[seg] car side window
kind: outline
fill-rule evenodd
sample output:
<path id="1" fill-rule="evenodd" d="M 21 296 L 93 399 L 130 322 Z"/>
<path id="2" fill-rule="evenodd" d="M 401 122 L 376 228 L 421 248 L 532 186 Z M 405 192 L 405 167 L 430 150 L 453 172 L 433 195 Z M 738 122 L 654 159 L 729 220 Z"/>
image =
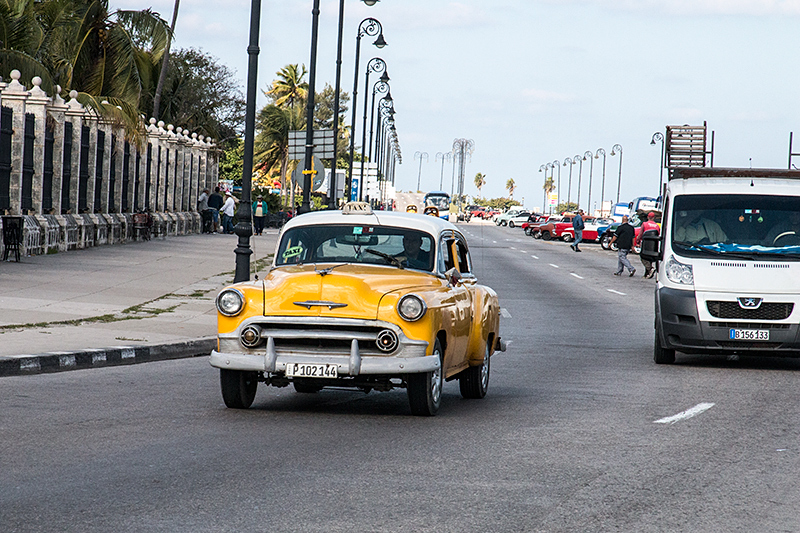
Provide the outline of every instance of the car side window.
<path id="1" fill-rule="evenodd" d="M 466 274 L 471 272 L 471 266 L 469 257 L 469 253 L 465 243 L 462 239 L 457 239 L 454 246 L 455 252 L 457 256 L 458 269 L 461 274 Z"/>
<path id="2" fill-rule="evenodd" d="M 441 273 L 445 272 L 450 269 L 455 267 L 455 260 L 453 256 L 452 247 L 454 240 L 452 237 L 443 237 L 440 245 L 439 266 Z"/>

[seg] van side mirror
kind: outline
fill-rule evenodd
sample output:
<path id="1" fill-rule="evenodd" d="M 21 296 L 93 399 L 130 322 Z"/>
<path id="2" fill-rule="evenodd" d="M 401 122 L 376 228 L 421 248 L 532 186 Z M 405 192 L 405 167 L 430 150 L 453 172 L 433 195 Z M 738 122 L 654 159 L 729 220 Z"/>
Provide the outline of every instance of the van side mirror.
<path id="1" fill-rule="evenodd" d="M 660 261 L 662 258 L 661 238 L 655 230 L 647 230 L 642 236 L 642 246 L 640 256 L 644 259 L 653 262 Z"/>

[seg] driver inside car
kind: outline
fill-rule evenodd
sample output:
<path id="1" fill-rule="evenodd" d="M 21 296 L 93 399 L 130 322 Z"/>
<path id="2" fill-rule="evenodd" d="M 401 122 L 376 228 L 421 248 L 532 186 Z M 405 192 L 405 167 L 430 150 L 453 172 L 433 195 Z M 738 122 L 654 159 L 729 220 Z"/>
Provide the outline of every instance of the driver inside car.
<path id="1" fill-rule="evenodd" d="M 765 237 L 765 246 L 776 247 L 800 244 L 800 212 L 796 211 L 790 211 L 787 218 L 784 218 L 772 227 Z"/>
<path id="2" fill-rule="evenodd" d="M 422 238 L 420 234 L 414 233 L 410 233 L 403 236 L 403 252 L 396 257 L 401 260 L 404 266 L 417 269 L 430 270 L 430 253 L 422 249 Z"/>

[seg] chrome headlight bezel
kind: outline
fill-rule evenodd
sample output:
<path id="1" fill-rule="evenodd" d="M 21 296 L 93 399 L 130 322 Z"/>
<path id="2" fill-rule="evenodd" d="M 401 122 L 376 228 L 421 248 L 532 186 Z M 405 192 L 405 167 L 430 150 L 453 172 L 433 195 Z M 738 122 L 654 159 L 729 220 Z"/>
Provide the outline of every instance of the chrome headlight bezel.
<path id="1" fill-rule="evenodd" d="M 692 265 L 685 264 L 678 261 L 671 254 L 665 265 L 665 272 L 668 280 L 674 283 L 684 285 L 693 285 L 694 283 Z"/>
<path id="2" fill-rule="evenodd" d="M 401 297 L 396 306 L 397 313 L 404 321 L 413 322 L 420 320 L 425 314 L 427 310 L 427 306 L 424 300 L 416 294 L 407 294 Z"/>
<path id="3" fill-rule="evenodd" d="M 233 288 L 228 288 L 219 293 L 216 299 L 216 308 L 220 314 L 230 317 L 238 315 L 243 310 L 245 299 L 243 294 L 240 290 Z"/>

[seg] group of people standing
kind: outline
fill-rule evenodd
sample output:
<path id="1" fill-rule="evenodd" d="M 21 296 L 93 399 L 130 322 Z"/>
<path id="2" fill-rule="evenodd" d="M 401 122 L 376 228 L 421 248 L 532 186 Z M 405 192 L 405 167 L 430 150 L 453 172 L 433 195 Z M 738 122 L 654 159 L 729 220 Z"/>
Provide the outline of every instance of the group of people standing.
<path id="1" fill-rule="evenodd" d="M 655 221 L 655 213 L 650 212 L 642 226 L 642 230 L 637 237 L 634 227 L 630 225 L 628 216 L 623 216 L 622 222 L 617 228 L 615 234 L 611 240 L 611 244 L 616 243 L 618 248 L 618 264 L 614 276 L 620 276 L 627 267 L 630 277 L 635 276 L 636 270 L 630 262 L 627 257 L 635 243 L 640 244 L 645 233 L 652 231 L 658 234 L 660 227 Z M 581 252 L 579 245 L 582 240 L 582 235 L 585 225 L 583 219 L 584 211 L 579 209 L 572 221 L 574 233 L 574 240 L 570 247 L 576 252 Z M 649 279 L 655 275 L 655 268 L 651 262 L 640 256 L 645 269 L 644 277 Z"/>
<path id="2" fill-rule="evenodd" d="M 230 191 L 226 191 L 223 196 L 218 185 L 213 192 L 209 194 L 210 190 L 206 187 L 198 198 L 198 210 L 201 214 L 203 222 L 202 233 L 217 233 L 230 234 L 234 233 L 234 226 L 233 221 L 238 201 Z M 261 235 L 266 224 L 267 216 L 269 212 L 267 204 L 262 195 L 258 195 L 257 200 L 252 203 L 254 234 Z"/>

